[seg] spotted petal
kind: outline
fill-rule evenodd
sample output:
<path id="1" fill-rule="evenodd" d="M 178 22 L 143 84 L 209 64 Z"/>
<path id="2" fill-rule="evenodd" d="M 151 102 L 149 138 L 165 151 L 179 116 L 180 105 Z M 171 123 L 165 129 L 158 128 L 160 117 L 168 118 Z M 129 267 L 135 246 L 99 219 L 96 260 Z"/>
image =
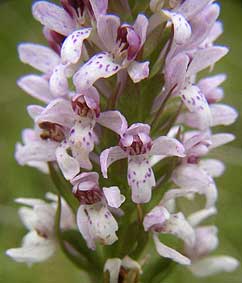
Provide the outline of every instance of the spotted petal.
<path id="1" fill-rule="evenodd" d="M 182 44 L 186 43 L 191 36 L 192 32 L 191 28 L 189 24 L 185 18 L 182 14 L 170 12 L 166 10 L 163 10 L 163 13 L 170 18 L 173 24 L 174 28 L 174 41 L 178 44 L 182 45 Z"/>
<path id="2" fill-rule="evenodd" d="M 146 157 L 142 156 L 129 156 L 128 165 L 128 183 L 131 188 L 132 192 L 132 200 L 136 203 L 146 203 L 150 201 L 152 192 L 152 187 L 156 186 L 155 185 L 155 179 L 154 174 L 151 168 L 149 161 Z"/>
<path id="3" fill-rule="evenodd" d="M 91 32 L 91 28 L 82 28 L 84 29 L 77 30 L 75 31 L 66 38 L 62 46 L 61 51 L 61 55 L 62 63 L 65 64 L 69 63 L 73 64 L 77 63 L 81 56 L 83 41 L 89 37 Z"/>
<path id="4" fill-rule="evenodd" d="M 51 92 L 52 93 L 54 97 L 59 97 L 64 96 L 68 94 L 68 82 L 66 74 L 66 66 L 59 64 L 54 69 L 52 74 L 50 78 L 49 85 Z"/>
<path id="5" fill-rule="evenodd" d="M 193 85 L 188 85 L 188 86 L 181 90 L 179 94 L 182 100 L 188 109 L 192 112 L 196 112 L 198 116 L 199 116 L 201 120 L 200 126 L 205 129 L 207 128 L 211 125 L 212 121 L 212 117 L 210 109 L 206 99 L 205 98 L 203 94 L 197 86 Z"/>
<path id="6" fill-rule="evenodd" d="M 95 55 L 86 62 L 73 77 L 73 82 L 77 90 L 80 91 L 85 90 L 91 87 L 98 79 L 103 78 L 107 78 L 117 73 L 121 68 L 121 66 L 115 63 L 112 55 L 108 53 L 100 53 Z"/>

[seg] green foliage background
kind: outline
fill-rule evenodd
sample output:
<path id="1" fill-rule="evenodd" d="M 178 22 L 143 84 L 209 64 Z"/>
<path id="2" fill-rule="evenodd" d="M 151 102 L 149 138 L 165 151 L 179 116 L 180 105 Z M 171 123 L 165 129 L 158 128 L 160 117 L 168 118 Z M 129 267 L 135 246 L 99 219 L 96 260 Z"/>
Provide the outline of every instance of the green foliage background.
<path id="1" fill-rule="evenodd" d="M 15 84 L 16 79 L 24 73 L 33 72 L 30 68 L 20 63 L 17 56 L 16 48 L 17 44 L 23 41 L 38 42 L 43 42 L 40 25 L 31 17 L 31 0 L 0 0 L 0 88 L 1 92 L 0 101 L 0 127 L 1 131 L 0 138 L 0 282 L 8 283 L 27 283 L 31 282 L 40 283 L 46 282 L 51 283 L 77 282 L 85 283 L 85 278 L 60 252 L 46 263 L 34 265 L 30 268 L 23 264 L 16 263 L 7 258 L 4 253 L 6 249 L 19 246 L 22 237 L 26 232 L 18 219 L 17 207 L 12 200 L 17 197 L 42 197 L 46 191 L 53 191 L 53 186 L 48 177 L 31 168 L 18 166 L 14 159 L 14 149 L 16 141 L 21 139 L 20 135 L 22 128 L 31 127 L 31 121 L 28 117 L 25 110 L 26 105 L 37 102 L 22 92 Z M 219 228 L 220 244 L 217 254 L 230 254 L 242 261 L 242 130 L 242 119 L 240 116 L 235 125 L 222 130 L 231 131 L 237 135 L 237 140 L 231 144 L 216 152 L 217 156 L 226 162 L 227 170 L 224 176 L 217 181 L 219 189 L 218 214 L 215 221 Z M 242 0 L 224 0 L 220 1 L 222 8 L 221 18 L 224 23 L 225 34 L 220 38 L 220 43 L 231 47 L 231 52 L 216 67 L 216 72 L 224 72 L 228 73 L 228 79 L 224 85 L 226 95 L 225 102 L 235 106 L 239 112 L 242 112 L 242 82 L 241 78 L 242 70 L 242 39 L 241 35 L 242 23 Z M 231 274 L 223 274 L 205 279 L 194 278 L 185 268 L 179 267 L 163 282 L 168 283 L 206 282 L 211 283 L 242 283 L 242 268 Z"/>

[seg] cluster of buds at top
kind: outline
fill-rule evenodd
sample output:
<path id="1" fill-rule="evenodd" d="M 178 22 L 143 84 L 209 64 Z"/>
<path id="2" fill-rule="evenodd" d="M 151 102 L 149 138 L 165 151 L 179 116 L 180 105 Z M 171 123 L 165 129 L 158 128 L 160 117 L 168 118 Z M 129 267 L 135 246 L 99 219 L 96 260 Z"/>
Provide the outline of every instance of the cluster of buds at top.
<path id="1" fill-rule="evenodd" d="M 197 74 L 206 68 L 210 68 L 229 51 L 226 47 L 216 45 L 215 41 L 222 32 L 222 26 L 218 19 L 220 6 L 212 0 L 193 0 L 177 1 L 147 0 L 146 10 L 133 19 L 133 12 L 128 1 L 117 1 L 109 6 L 108 0 L 61 0 L 61 6 L 44 1 L 37 1 L 33 6 L 33 15 L 42 25 L 49 47 L 31 43 L 21 43 L 18 48 L 20 60 L 40 71 L 40 75 L 25 75 L 18 80 L 18 87 L 47 105 L 30 105 L 27 109 L 35 127 L 23 130 L 23 144 L 17 143 L 15 156 L 19 164 L 32 166 L 48 173 L 48 164 L 60 170 L 66 180 L 72 184 L 72 192 L 66 188 L 67 193 L 78 200 L 79 208 L 75 211 L 77 227 L 90 249 L 95 250 L 97 245 L 111 245 L 119 240 L 116 232 L 127 229 L 133 220 L 131 209 L 140 211 L 137 225 L 143 226 L 143 234 L 151 233 L 158 255 L 186 266 L 197 276 L 211 275 L 220 271 L 233 271 L 237 266 L 239 261 L 229 256 L 208 257 L 209 253 L 217 247 L 217 229 L 213 226 L 200 226 L 201 221 L 216 213 L 217 188 L 214 179 L 224 172 L 224 164 L 216 159 L 203 159 L 211 150 L 233 140 L 234 136 L 228 133 L 212 134 L 212 127 L 219 125 L 228 125 L 236 121 L 237 113 L 232 107 L 219 102 L 223 97 L 223 91 L 220 85 L 226 78 L 224 74 L 214 75 L 197 81 Z M 20 202 L 33 208 L 20 215 L 25 225 L 31 213 L 36 213 L 36 224 L 26 225 L 34 234 L 33 255 L 29 257 L 28 250 L 29 241 L 25 241 L 21 248 L 8 250 L 7 254 L 16 260 L 30 263 L 43 260 L 52 255 L 56 241 L 53 228 L 55 209 L 51 204 L 44 204 L 39 200 L 29 202 L 25 200 Z M 133 282 L 137 282 L 139 276 L 146 276 L 138 263 L 129 257 L 118 259 L 120 255 L 114 247 L 112 257 L 108 259 L 103 270 L 112 283 L 125 282 L 127 276 L 134 276 Z M 187 216 L 183 211 L 176 211 L 176 199 L 183 197 L 190 199 L 192 205 L 196 194 L 204 196 L 206 200 L 204 208 Z M 159 241 L 162 234 L 173 234 L 184 242 L 184 252 L 179 252 Z M 167 41 L 163 46 L 155 36 L 158 30 Z M 48 228 L 37 226 L 44 221 L 50 224 Z M 117 7 L 122 7 L 121 15 L 114 15 Z M 70 218 L 69 211 L 62 214 L 61 219 Z M 46 240 L 50 245 L 52 249 L 46 249 Z M 166 184 L 169 189 L 165 192 L 162 187 Z M 114 163 L 111 171 L 107 174 L 108 168 Z M 113 186 L 105 187 L 109 181 Z M 159 203 L 150 209 L 152 203 Z"/>

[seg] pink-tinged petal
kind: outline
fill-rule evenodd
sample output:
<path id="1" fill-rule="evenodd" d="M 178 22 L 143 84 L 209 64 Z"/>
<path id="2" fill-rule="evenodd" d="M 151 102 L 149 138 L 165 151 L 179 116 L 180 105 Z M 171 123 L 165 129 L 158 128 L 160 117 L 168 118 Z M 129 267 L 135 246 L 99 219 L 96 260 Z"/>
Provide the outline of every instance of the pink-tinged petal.
<path id="1" fill-rule="evenodd" d="M 104 272 L 109 272 L 109 282 L 112 283 L 118 283 L 119 278 L 119 274 L 121 266 L 122 261 L 118 258 L 111 258 L 113 259 L 108 259 L 105 263 L 104 268 Z"/>
<path id="2" fill-rule="evenodd" d="M 98 92 L 96 88 L 95 87 L 91 87 L 88 89 L 81 92 L 83 93 L 81 93 L 84 97 L 86 103 L 89 108 L 92 109 L 97 110 L 95 109 L 99 108 L 100 101 L 100 97 Z M 78 97 L 78 94 L 77 95 Z"/>
<path id="3" fill-rule="evenodd" d="M 60 64 L 55 67 L 49 81 L 49 84 L 50 90 L 54 97 L 59 97 L 64 96 L 68 94 L 68 82 L 67 77 L 65 71 L 65 66 Z"/>
<path id="4" fill-rule="evenodd" d="M 125 153 L 119 146 L 115 146 L 105 150 L 101 153 L 100 158 L 101 170 L 104 177 L 104 178 L 108 178 L 107 174 L 107 170 L 109 166 L 113 163 L 118 160 L 123 159 L 128 157 L 127 153 Z"/>
<path id="5" fill-rule="evenodd" d="M 166 221 L 170 218 L 170 214 L 168 210 L 163 206 L 159 205 L 159 206 L 154 207 L 144 218 L 143 224 L 145 231 L 155 231 L 163 226 Z"/>
<path id="6" fill-rule="evenodd" d="M 46 260 L 53 255 L 56 249 L 56 246 L 54 240 L 52 240 L 46 239 L 38 235 L 37 231 L 32 231 L 27 234 L 23 239 L 22 247 L 18 248 L 10 249 L 6 251 L 6 255 L 9 256 L 15 260 L 15 261 L 20 262 L 26 263 L 29 265 L 34 264 L 32 263 L 42 262 Z"/>
<path id="7" fill-rule="evenodd" d="M 217 104 L 212 104 L 210 107 L 212 115 L 212 126 L 225 125 L 230 125 L 234 123 L 238 117 L 238 113 L 235 108 L 232 107 L 228 105 L 223 104 L 219 104 L 215 103 Z"/>
<path id="8" fill-rule="evenodd" d="M 35 118 L 41 114 L 44 110 L 44 107 L 42 107 L 38 105 L 31 105 L 27 106 L 27 111 L 30 117 L 34 120 L 35 120 Z"/>
<path id="9" fill-rule="evenodd" d="M 220 133 L 212 135 L 211 140 L 212 143 L 210 147 L 208 148 L 213 149 L 215 148 L 223 145 L 233 141 L 235 138 L 236 137 L 232 134 L 228 133 Z"/>
<path id="10" fill-rule="evenodd" d="M 223 31 L 223 25 L 220 21 L 216 21 L 213 26 L 203 43 L 202 45 L 206 47 L 207 46 L 212 45 L 214 41 L 215 41 L 222 35 Z"/>
<path id="11" fill-rule="evenodd" d="M 199 163 L 199 167 L 206 171 L 210 176 L 215 177 L 219 177 L 223 174 L 225 170 L 225 166 L 224 163 L 219 160 L 213 159 L 206 159 L 204 160 L 200 160 Z"/>
<path id="12" fill-rule="evenodd" d="M 219 74 L 217 75 L 211 76 L 200 80 L 197 85 L 204 94 L 210 93 L 212 91 L 220 85 L 226 80 L 226 74 Z"/>
<path id="13" fill-rule="evenodd" d="M 65 10 L 61 7 L 46 1 L 38 1 L 33 5 L 32 10 L 33 16 L 43 25 L 48 27 L 49 29 L 61 34 L 67 36 L 72 32 L 75 30 L 75 22 Z"/>
<path id="14" fill-rule="evenodd" d="M 154 174 L 151 168 L 151 166 L 147 157 L 141 156 L 129 156 L 128 165 L 128 183 L 131 188 L 132 192 L 132 201 L 136 203 L 146 203 L 150 201 L 152 193 L 152 189 L 155 185 L 156 184 Z"/>
<path id="15" fill-rule="evenodd" d="M 114 15 L 101 15 L 97 20 L 97 31 L 99 36 L 102 41 L 103 45 L 106 47 L 107 51 L 112 52 L 115 48 L 117 44 L 117 35 L 118 29 L 120 26 L 120 18 Z"/>
<path id="16" fill-rule="evenodd" d="M 77 225 L 79 230 L 86 242 L 88 247 L 93 250 L 97 249 L 96 248 L 95 242 L 94 239 L 94 234 L 93 236 L 89 228 L 90 223 L 90 219 L 88 218 L 87 209 L 85 205 L 81 205 L 78 210 L 77 213 L 77 219 L 76 217 Z"/>
<path id="17" fill-rule="evenodd" d="M 115 186 L 111 186 L 113 187 L 105 187 L 103 188 L 103 192 L 107 201 L 108 205 L 111 207 L 115 208 L 119 208 L 124 201 L 125 201 L 125 197 L 121 194 L 119 188 Z"/>
<path id="18" fill-rule="evenodd" d="M 21 204 L 27 206 L 33 207 L 37 205 L 42 205 L 46 203 L 44 201 L 40 199 L 30 198 L 16 198 L 14 201 L 19 204 Z M 30 225 L 25 226 L 27 227 Z"/>
<path id="19" fill-rule="evenodd" d="M 62 99 L 56 99 L 52 101 L 48 104 L 48 105 L 38 117 L 37 117 L 35 122 L 39 124 L 46 121 L 58 124 L 67 128 L 71 128 L 71 127 L 74 123 L 74 114 L 72 110 L 70 101 L 69 101 Z"/>
<path id="20" fill-rule="evenodd" d="M 86 173 L 82 173 L 78 175 L 75 177 L 70 181 L 73 186 L 77 185 L 77 189 L 80 190 L 89 190 L 94 187 L 97 187 L 98 185 L 99 176 L 98 173 L 94 172 L 88 172 Z"/>
<path id="21" fill-rule="evenodd" d="M 148 61 L 144 62 L 140 62 L 134 61 L 129 65 L 127 70 L 130 77 L 134 83 L 137 83 L 144 79 L 148 78 L 149 74 L 149 63 Z"/>
<path id="22" fill-rule="evenodd" d="M 69 63 L 74 64 L 76 64 L 79 60 L 81 56 L 83 41 L 89 37 L 91 33 L 92 28 L 84 28 L 75 31 L 67 37 L 63 43 L 61 50 L 61 55 L 62 63 L 65 64 Z"/>
<path id="23" fill-rule="evenodd" d="M 137 135 L 141 133 L 143 133 L 147 135 L 149 135 L 150 131 L 150 126 L 147 124 L 139 123 L 135 123 L 133 124 L 127 129 L 126 134 L 129 135 Z"/>
<path id="24" fill-rule="evenodd" d="M 208 38 L 211 31 L 220 13 L 220 9 L 219 5 L 215 4 L 214 5 L 210 5 L 206 6 L 206 8 L 195 17 L 191 18 L 190 23 L 192 30 L 192 35 L 190 39 L 185 46 L 181 46 L 176 52 L 179 52 L 181 48 L 187 49 L 191 50 L 198 47 L 198 46 L 203 47 L 201 48 L 211 46 L 212 42 L 213 41 L 208 41 Z"/>
<path id="25" fill-rule="evenodd" d="M 107 78 L 117 73 L 121 68 L 121 66 L 115 63 L 112 55 L 108 53 L 100 53 L 95 55 L 91 58 L 83 65 L 81 67 L 74 76 L 73 78 L 73 82 L 78 92 L 79 91 L 85 90 L 91 87 L 98 79 L 103 78 Z"/>
<path id="26" fill-rule="evenodd" d="M 49 89 L 49 85 L 48 81 L 44 78 L 40 76 L 30 74 L 32 75 L 27 75 L 20 78 L 17 82 L 18 86 L 33 97 L 38 99 L 46 103 L 50 102 L 53 98 L 51 93 Z"/>
<path id="27" fill-rule="evenodd" d="M 91 6 L 94 13 L 96 19 L 98 19 L 100 15 L 106 14 L 108 6 L 108 0 L 89 0 Z"/>
<path id="28" fill-rule="evenodd" d="M 185 150 L 183 145 L 177 140 L 173 138 L 170 138 L 165 136 L 161 136 L 153 141 L 153 144 L 150 151 L 150 155 L 156 155 L 175 156 L 184 157 L 185 155 Z"/>
<path id="29" fill-rule="evenodd" d="M 211 0 L 199 0 L 201 1 L 193 0 L 185 0 L 179 8 L 178 7 L 179 13 L 180 13 L 188 18 L 189 18 L 195 15 L 203 9 Z"/>
<path id="30" fill-rule="evenodd" d="M 146 16 L 142 14 L 139 14 L 137 17 L 133 26 L 135 33 L 139 36 L 140 40 L 140 47 L 142 47 L 146 39 L 147 31 L 149 22 Z"/>
<path id="31" fill-rule="evenodd" d="M 163 10 L 163 13 L 169 18 L 170 18 L 173 24 L 174 28 L 174 40 L 176 44 L 181 45 L 182 45 L 188 41 L 191 36 L 192 32 L 190 24 L 188 23 L 186 19 L 183 15 L 179 13 L 175 13 L 167 11 L 168 10 Z"/>
<path id="32" fill-rule="evenodd" d="M 34 68 L 47 74 L 52 73 L 53 69 L 59 64 L 60 60 L 59 56 L 51 49 L 48 47 L 37 44 L 27 43 L 23 43 L 18 46 L 18 51 L 19 57 L 22 62 L 26 64 L 28 64 Z"/>
<path id="33" fill-rule="evenodd" d="M 228 48 L 219 46 L 213 46 L 215 47 L 210 47 L 202 49 L 200 49 L 195 53 L 187 71 L 187 76 L 191 76 L 197 73 L 202 70 L 206 69 L 208 67 L 213 65 L 228 53 Z"/>
<path id="34" fill-rule="evenodd" d="M 153 238 L 155 245 L 157 251 L 160 256 L 171 259 L 176 262 L 183 265 L 190 265 L 191 263 L 190 259 L 184 256 L 175 250 L 167 246 L 160 242 L 160 241 L 157 235 L 155 234 L 154 233 Z"/>
<path id="35" fill-rule="evenodd" d="M 196 235 L 196 241 L 194 246 L 190 246 L 186 245 L 185 248 L 185 252 L 187 256 L 195 261 L 197 259 L 204 257 L 217 248 L 218 244 L 218 239 L 217 235 L 218 229 L 214 226 L 202 226 L 204 227 L 199 227 L 195 229 Z"/>
<path id="36" fill-rule="evenodd" d="M 64 176 L 67 180 L 70 180 L 76 176 L 80 171 L 80 167 L 78 161 L 67 153 L 67 147 L 63 144 L 57 148 L 56 151 L 56 159 L 59 166 Z"/>
<path id="37" fill-rule="evenodd" d="M 183 188 L 195 188 L 206 187 L 212 182 L 211 178 L 204 170 L 200 169 L 197 165 L 191 164 L 185 164 L 177 167 L 174 171 L 172 176 L 172 180 L 179 186 Z"/>
<path id="38" fill-rule="evenodd" d="M 31 142 L 25 145 L 23 145 L 19 143 L 16 144 L 15 154 L 15 158 L 20 165 L 27 165 L 30 163 L 28 162 L 43 161 L 45 162 L 50 161 L 55 161 L 56 159 L 55 155 L 55 151 L 59 143 L 55 142 L 38 140 L 40 141 L 37 141 Z"/>
<path id="39" fill-rule="evenodd" d="M 214 275 L 221 272 L 233 272 L 239 265 L 240 264 L 238 260 L 232 257 L 228 256 L 209 256 L 211 257 L 206 257 L 192 264 L 189 268 L 190 270 L 195 276 L 200 277 L 205 277 Z"/>
<path id="40" fill-rule="evenodd" d="M 103 126 L 110 129 L 115 132 L 121 136 L 122 136 L 125 131 L 127 130 L 128 126 L 127 122 L 124 116 L 118 111 L 106 111 L 101 113 L 97 120 L 98 123 Z"/>
<path id="41" fill-rule="evenodd" d="M 194 213 L 193 213 L 187 217 L 188 222 L 194 227 L 198 226 L 202 222 L 211 216 L 215 215 L 217 213 L 217 209 L 215 207 L 211 207 L 211 208 L 200 210 Z"/>
<path id="42" fill-rule="evenodd" d="M 165 72 L 165 76 L 167 91 L 169 92 L 171 89 L 175 87 L 174 92 L 182 87 L 185 81 L 186 74 L 188 65 L 190 60 L 187 54 L 184 53 L 180 53 L 174 57 L 169 61 L 166 64 Z"/>
<path id="43" fill-rule="evenodd" d="M 26 165 L 30 166 L 31 167 L 35 168 L 45 174 L 49 174 L 49 170 L 48 165 L 46 162 L 36 161 L 29 161 Z"/>
<path id="44" fill-rule="evenodd" d="M 208 128 L 212 123 L 212 117 L 210 109 L 206 99 L 201 91 L 197 86 L 193 85 L 187 85 L 187 87 L 186 87 L 179 92 L 179 94 L 183 102 L 186 106 L 190 112 L 196 112 L 200 120 L 200 126 L 204 129 Z"/>

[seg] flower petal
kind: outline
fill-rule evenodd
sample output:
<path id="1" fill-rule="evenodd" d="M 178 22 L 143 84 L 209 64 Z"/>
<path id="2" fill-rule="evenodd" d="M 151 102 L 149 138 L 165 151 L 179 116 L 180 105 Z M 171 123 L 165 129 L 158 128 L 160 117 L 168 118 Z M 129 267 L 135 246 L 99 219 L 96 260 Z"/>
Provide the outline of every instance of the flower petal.
<path id="1" fill-rule="evenodd" d="M 118 146 L 114 146 L 116 147 L 112 147 L 105 150 L 101 153 L 100 158 L 101 170 L 104 177 L 105 178 L 107 178 L 107 170 L 109 166 L 113 163 L 118 160 L 123 159 L 128 157 L 127 153 L 126 153 Z"/>
<path id="2" fill-rule="evenodd" d="M 62 63 L 65 64 L 69 63 L 73 64 L 77 63 L 81 56 L 83 41 L 89 37 L 91 33 L 91 28 L 84 28 L 75 31 L 67 37 L 63 43 L 61 50 L 61 55 Z"/>
<path id="3" fill-rule="evenodd" d="M 99 36 L 102 41 L 103 45 L 105 46 L 107 51 L 112 52 L 115 48 L 117 44 L 117 35 L 118 29 L 120 26 L 120 18 L 114 15 L 103 15 L 99 17 L 97 21 L 97 31 Z"/>
<path id="4" fill-rule="evenodd" d="M 134 83 L 137 83 L 144 79 L 148 78 L 149 74 L 149 61 L 141 62 L 134 61 L 129 65 L 127 70 L 130 77 Z"/>
<path id="5" fill-rule="evenodd" d="M 210 176 L 215 177 L 219 177 L 223 174 L 225 170 L 225 166 L 224 163 L 219 160 L 213 159 L 204 159 L 199 161 L 199 167 L 206 171 Z"/>
<path id="6" fill-rule="evenodd" d="M 138 15 L 133 26 L 133 28 L 136 34 L 139 36 L 140 40 L 140 47 L 142 47 L 146 39 L 147 31 L 149 23 L 149 22 L 146 16 L 142 14 L 138 14 Z"/>
<path id="7" fill-rule="evenodd" d="M 175 156 L 184 157 L 185 155 L 185 150 L 183 145 L 177 140 L 173 138 L 170 138 L 165 136 L 161 136 L 153 141 L 153 144 L 150 151 L 150 155 L 156 155 Z"/>
<path id="8" fill-rule="evenodd" d="M 121 136 L 122 136 L 125 131 L 127 130 L 128 126 L 127 122 L 124 116 L 118 111 L 106 111 L 101 113 L 97 120 L 98 123 L 103 126 L 110 129 L 115 132 Z"/>
<path id="9" fill-rule="evenodd" d="M 178 45 L 182 45 L 188 41 L 191 36 L 192 32 L 190 24 L 188 23 L 186 19 L 182 14 L 170 12 L 166 10 L 162 10 L 164 14 L 170 18 L 173 24 L 174 28 L 174 40 Z"/>
<path id="10" fill-rule="evenodd" d="M 75 74 L 73 78 L 73 82 L 77 90 L 80 91 L 85 90 L 91 87 L 98 79 L 103 78 L 107 78 L 117 73 L 121 68 L 121 66 L 115 63 L 112 55 L 108 53 L 100 53 L 95 55 L 91 58 L 83 65 L 80 68 Z"/>
<path id="11" fill-rule="evenodd" d="M 40 76 L 30 74 L 32 75 L 27 75 L 20 78 L 17 82 L 18 86 L 33 97 L 38 99 L 46 103 L 50 102 L 53 98 L 51 93 L 49 89 L 49 85 L 47 80 L 44 78 Z"/>
<path id="12" fill-rule="evenodd" d="M 209 276 L 214 275 L 221 272 L 233 272 L 239 265 L 239 261 L 236 259 L 232 257 L 228 256 L 211 256 L 200 260 L 192 264 L 189 268 L 194 275 L 200 277 L 205 277 Z"/>
<path id="13" fill-rule="evenodd" d="M 203 48 L 205 49 L 200 49 L 194 54 L 193 59 L 192 59 L 187 71 L 187 76 L 191 76 L 208 67 L 213 65 L 228 53 L 228 48 L 219 46 L 212 46 L 214 47 Z"/>
<path id="14" fill-rule="evenodd" d="M 166 221 L 170 218 L 170 214 L 168 210 L 163 206 L 159 205 L 160 206 L 155 206 L 144 218 L 143 224 L 145 232 L 146 231 L 155 231 L 163 226 Z"/>
<path id="15" fill-rule="evenodd" d="M 195 233 L 192 227 L 181 212 L 175 214 L 171 214 L 169 218 L 164 224 L 162 228 L 162 232 L 160 233 L 171 234 L 176 236 L 180 239 L 184 241 L 187 245 L 192 246 L 194 245 L 195 241 Z"/>
<path id="16" fill-rule="evenodd" d="M 93 250 L 97 249 L 96 248 L 95 242 L 94 239 L 94 234 L 93 236 L 89 228 L 90 223 L 90 219 L 88 216 L 87 210 L 87 206 L 81 204 L 77 211 L 76 222 L 77 220 L 77 225 L 79 230 L 86 242 L 88 247 Z"/>
<path id="17" fill-rule="evenodd" d="M 89 0 L 91 6 L 94 13 L 96 19 L 98 19 L 100 15 L 105 14 L 106 14 L 108 6 L 108 0 Z"/>
<path id="18" fill-rule="evenodd" d="M 15 261 L 19 262 L 23 262 L 28 264 L 31 265 L 31 264 L 44 261 L 51 257 L 55 251 L 56 247 L 54 242 L 53 240 L 49 240 L 39 236 L 38 235 L 36 231 L 35 231 L 28 233 L 24 238 L 22 247 L 13 249 L 10 249 L 6 251 L 6 255 L 12 257 Z"/>
<path id="19" fill-rule="evenodd" d="M 238 113 L 235 108 L 232 107 L 224 104 L 219 104 L 215 103 L 217 104 L 212 104 L 210 107 L 212 115 L 212 126 L 224 125 L 228 125 L 233 124 L 236 120 L 238 116 Z"/>
<path id="20" fill-rule="evenodd" d="M 39 116 L 37 116 L 35 121 L 38 125 L 39 124 L 46 121 L 53 123 L 58 124 L 69 129 L 70 129 L 74 122 L 74 113 L 72 110 L 71 103 L 68 101 L 60 98 L 51 101 Z"/>
<path id="21" fill-rule="evenodd" d="M 21 43 L 18 47 L 18 52 L 20 59 L 23 63 L 28 64 L 34 68 L 47 74 L 52 73 L 53 69 L 59 64 L 60 60 L 59 56 L 51 49 L 45 46 L 39 45 L 40 44 L 25 43 Z"/>
<path id="22" fill-rule="evenodd" d="M 72 32 L 74 31 L 75 27 L 75 22 L 70 16 L 63 8 L 52 3 L 50 3 L 46 1 L 38 1 L 33 5 L 32 10 L 33 15 L 39 22 L 45 26 L 47 26 L 49 29 L 61 34 L 67 36 Z"/>
<path id="23" fill-rule="evenodd" d="M 190 17 L 196 14 L 202 10 L 210 1 L 211 0 L 200 0 L 198 3 L 197 0 L 187 0 L 183 2 L 179 8 L 179 12 L 185 16 L 188 17 Z"/>
<path id="24" fill-rule="evenodd" d="M 175 250 L 167 246 L 160 242 L 159 238 L 158 237 L 156 233 L 155 235 L 154 233 L 153 238 L 155 245 L 156 249 L 160 256 L 171 259 L 180 264 L 185 265 L 190 265 L 191 263 L 190 259 L 184 256 Z"/>
<path id="25" fill-rule="evenodd" d="M 59 166 L 64 176 L 67 180 L 69 180 L 75 177 L 80 171 L 80 166 L 78 161 L 74 158 L 70 156 L 67 152 L 67 148 L 65 144 L 63 144 L 56 149 L 56 159 Z"/>
<path id="26" fill-rule="evenodd" d="M 121 194 L 119 188 L 115 186 L 111 186 L 113 187 L 104 187 L 103 190 L 105 197 L 109 206 L 115 208 L 119 208 L 124 201 L 125 201 L 125 197 Z"/>
<path id="27" fill-rule="evenodd" d="M 196 112 L 199 117 L 200 117 L 201 121 L 201 126 L 205 129 L 209 127 L 211 125 L 212 121 L 212 117 L 210 109 L 206 99 L 205 99 L 204 95 L 198 87 L 194 85 L 191 85 L 186 87 L 179 92 L 179 94 L 182 100 L 188 109 L 188 110 L 192 112 Z"/>
<path id="28" fill-rule="evenodd" d="M 49 84 L 50 90 L 53 95 L 53 96 L 58 97 L 64 96 L 68 94 L 68 82 L 65 70 L 66 68 L 67 67 L 59 63 L 54 69 L 49 81 Z"/>
<path id="29" fill-rule="evenodd" d="M 211 144 L 209 148 L 209 149 L 213 149 L 215 148 L 223 145 L 233 141 L 235 138 L 236 137 L 232 134 L 228 133 L 217 133 L 219 134 L 215 134 L 211 136 Z"/>
<path id="30" fill-rule="evenodd" d="M 131 188 L 132 192 L 132 200 L 136 203 L 146 203 L 150 201 L 151 199 L 152 191 L 152 187 L 154 187 L 156 183 L 155 180 L 154 174 L 151 168 L 151 166 L 149 161 L 146 157 L 142 156 L 129 156 L 128 165 L 128 183 Z"/>
<path id="31" fill-rule="evenodd" d="M 185 251 L 188 256 L 195 261 L 195 260 L 203 257 L 207 255 L 216 249 L 218 245 L 218 235 L 217 237 L 218 229 L 214 226 L 202 226 L 204 227 L 200 227 L 196 228 L 196 241 L 194 246 L 190 246 L 186 245 L 185 247 Z"/>
<path id="32" fill-rule="evenodd" d="M 198 225 L 209 217 L 216 214 L 217 213 L 217 209 L 214 207 L 209 207 L 211 208 L 200 210 L 198 211 L 193 213 L 187 217 L 188 222 L 194 227 L 198 226 Z"/>

